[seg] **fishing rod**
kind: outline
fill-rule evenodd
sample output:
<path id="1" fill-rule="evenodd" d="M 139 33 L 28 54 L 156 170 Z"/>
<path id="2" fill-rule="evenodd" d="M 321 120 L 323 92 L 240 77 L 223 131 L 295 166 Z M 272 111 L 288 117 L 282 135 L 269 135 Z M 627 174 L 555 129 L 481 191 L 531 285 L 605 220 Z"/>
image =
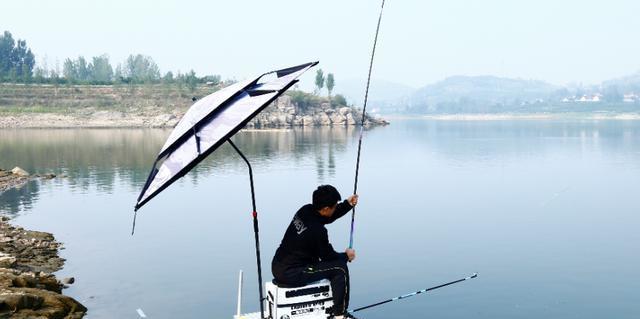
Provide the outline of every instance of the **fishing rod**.
<path id="1" fill-rule="evenodd" d="M 355 176 L 354 189 L 353 194 L 357 194 L 358 177 L 360 161 L 360 157 L 362 145 L 364 126 L 366 112 L 366 108 L 368 99 L 368 95 L 373 64 L 381 20 L 384 7 L 385 0 L 382 0 L 380 12 L 376 30 L 372 52 L 370 62 L 366 87 L 365 94 L 359 137 Z M 349 248 L 353 248 L 353 241 L 354 227 L 356 208 L 355 210 L 355 206 L 352 211 L 351 225 L 350 232 L 350 239 Z"/>
<path id="2" fill-rule="evenodd" d="M 393 298 L 382 301 L 366 306 L 354 309 L 350 312 L 355 312 L 382 305 L 391 302 L 407 298 L 423 293 L 437 289 L 471 279 L 476 278 L 479 274 L 475 273 L 473 275 L 457 280 L 436 286 L 407 294 Z"/>

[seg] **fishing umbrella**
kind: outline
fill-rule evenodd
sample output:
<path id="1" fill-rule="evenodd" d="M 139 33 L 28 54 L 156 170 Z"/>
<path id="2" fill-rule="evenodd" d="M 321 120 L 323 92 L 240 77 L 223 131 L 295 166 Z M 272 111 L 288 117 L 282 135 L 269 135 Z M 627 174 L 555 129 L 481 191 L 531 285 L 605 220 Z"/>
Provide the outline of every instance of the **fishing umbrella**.
<path id="1" fill-rule="evenodd" d="M 229 142 L 232 146 L 238 152 L 249 167 L 252 197 L 254 229 L 256 244 L 256 252 L 258 267 L 261 312 L 263 313 L 261 281 L 261 272 L 258 233 L 258 226 L 252 173 L 250 163 L 230 139 L 234 134 L 242 128 L 261 111 L 293 85 L 298 82 L 298 77 L 319 62 L 311 62 L 292 67 L 269 72 L 248 80 L 234 84 L 198 100 L 185 114 L 176 126 L 160 151 L 147 180 L 136 202 L 135 211 L 139 209 L 159 193 L 188 172 L 224 143 Z"/>
<path id="2" fill-rule="evenodd" d="M 293 67 L 270 72 L 248 80 L 234 84 L 198 100 L 185 114 L 173 130 L 159 153 L 148 178 L 139 196 L 135 207 L 136 211 L 167 187 L 184 175 L 215 150 L 249 122 L 255 116 L 290 87 L 296 83 L 299 76 L 319 62 L 312 62 Z M 275 78 L 269 76 L 275 74 Z"/>

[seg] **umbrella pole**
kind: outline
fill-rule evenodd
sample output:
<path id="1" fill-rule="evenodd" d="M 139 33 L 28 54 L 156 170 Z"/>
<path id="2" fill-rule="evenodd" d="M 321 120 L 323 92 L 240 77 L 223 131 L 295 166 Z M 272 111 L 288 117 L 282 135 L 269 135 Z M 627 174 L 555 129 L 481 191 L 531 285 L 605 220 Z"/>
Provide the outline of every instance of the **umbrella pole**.
<path id="1" fill-rule="evenodd" d="M 265 318 L 264 315 L 264 308 L 263 299 L 264 301 L 262 286 L 262 278 L 261 261 L 260 254 L 259 235 L 259 231 L 257 213 L 256 205 L 255 200 L 255 195 L 254 184 L 253 179 L 252 168 L 249 161 L 234 143 L 228 138 L 229 145 L 230 144 L 242 158 L 248 166 L 249 172 L 251 190 L 252 206 L 253 210 L 252 214 L 253 218 L 253 223 L 255 239 L 256 253 L 258 276 L 259 302 L 260 306 L 261 318 Z"/>

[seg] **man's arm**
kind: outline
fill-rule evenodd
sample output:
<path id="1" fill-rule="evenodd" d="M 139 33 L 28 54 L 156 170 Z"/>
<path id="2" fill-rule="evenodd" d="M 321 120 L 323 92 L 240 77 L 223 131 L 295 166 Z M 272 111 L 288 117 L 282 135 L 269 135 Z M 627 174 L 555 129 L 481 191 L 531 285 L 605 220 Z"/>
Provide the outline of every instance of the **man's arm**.
<path id="1" fill-rule="evenodd" d="M 328 235 L 326 230 L 324 227 L 318 231 L 317 238 L 317 249 L 318 255 L 322 261 L 329 261 L 339 259 L 346 261 L 344 262 L 349 261 L 349 256 L 345 253 L 337 253 L 329 242 L 328 239 Z"/>
<path id="2" fill-rule="evenodd" d="M 358 195 L 353 195 L 346 199 L 342 202 L 338 204 L 334 213 L 331 217 L 328 218 L 328 222 L 326 223 L 331 223 L 343 216 L 351 210 L 356 204 L 357 206 L 358 199 Z"/>

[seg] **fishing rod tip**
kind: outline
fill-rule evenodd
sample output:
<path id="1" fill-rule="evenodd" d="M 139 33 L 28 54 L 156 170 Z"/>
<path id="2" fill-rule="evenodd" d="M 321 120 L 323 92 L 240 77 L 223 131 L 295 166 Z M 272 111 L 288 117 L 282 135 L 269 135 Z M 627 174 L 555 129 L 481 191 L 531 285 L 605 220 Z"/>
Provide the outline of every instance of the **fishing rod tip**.
<path id="1" fill-rule="evenodd" d="M 478 275 L 478 273 L 474 273 L 470 278 L 476 278 Z"/>

